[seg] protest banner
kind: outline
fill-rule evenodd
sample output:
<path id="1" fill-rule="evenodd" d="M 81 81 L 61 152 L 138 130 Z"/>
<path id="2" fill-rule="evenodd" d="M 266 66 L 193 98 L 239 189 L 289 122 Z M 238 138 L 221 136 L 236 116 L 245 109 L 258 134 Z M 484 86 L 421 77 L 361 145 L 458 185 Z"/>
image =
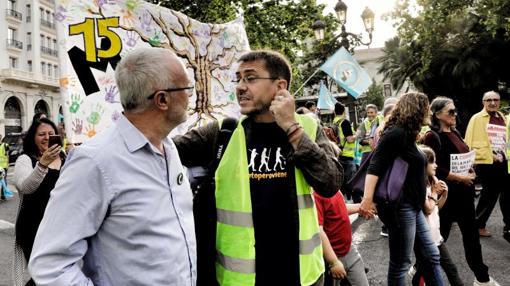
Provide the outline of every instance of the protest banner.
<path id="1" fill-rule="evenodd" d="M 453 173 L 462 175 L 466 175 L 470 172 L 469 171 L 473 166 L 475 159 L 475 151 L 473 150 L 467 153 L 457 154 L 450 154 L 450 171 Z"/>
<path id="2" fill-rule="evenodd" d="M 494 152 L 504 154 L 506 153 L 506 127 L 493 124 L 488 124 L 487 127 L 487 132 L 489 139 L 489 141 L 491 145 Z"/>
<path id="3" fill-rule="evenodd" d="M 189 119 L 172 133 L 181 133 L 194 126 L 198 126 L 215 119 L 220 119 L 226 116 L 239 117 L 239 109 L 235 94 L 235 71 L 238 65 L 237 61 L 242 54 L 250 49 L 243 23 L 243 18 L 239 18 L 227 24 L 213 24 L 201 23 L 179 12 L 138 0 L 101 0 L 93 1 L 71 0 L 57 0 L 55 6 L 55 14 L 60 60 L 60 84 L 67 138 L 70 142 L 77 143 L 82 142 L 108 127 L 120 117 L 122 109 L 114 78 L 114 71 L 119 61 L 132 50 L 142 47 L 155 47 L 169 49 L 175 53 L 183 60 L 195 91 L 189 102 Z"/>

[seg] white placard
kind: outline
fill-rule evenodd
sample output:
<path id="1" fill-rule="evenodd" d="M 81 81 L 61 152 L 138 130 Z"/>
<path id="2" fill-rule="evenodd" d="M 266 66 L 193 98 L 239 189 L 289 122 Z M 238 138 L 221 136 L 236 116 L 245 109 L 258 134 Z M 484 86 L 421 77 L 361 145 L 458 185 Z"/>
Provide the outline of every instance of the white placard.
<path id="1" fill-rule="evenodd" d="M 455 154 L 450 154 L 450 171 L 453 173 L 463 175 L 467 175 L 469 171 L 473 166 L 475 159 L 475 150 L 471 151 L 467 153 Z"/>
<path id="2" fill-rule="evenodd" d="M 489 141 L 492 147 L 492 150 L 496 152 L 496 153 L 500 153 L 505 154 L 506 146 L 506 128 L 507 127 L 493 124 L 488 124 L 487 127 L 487 132 L 489 139 Z"/>

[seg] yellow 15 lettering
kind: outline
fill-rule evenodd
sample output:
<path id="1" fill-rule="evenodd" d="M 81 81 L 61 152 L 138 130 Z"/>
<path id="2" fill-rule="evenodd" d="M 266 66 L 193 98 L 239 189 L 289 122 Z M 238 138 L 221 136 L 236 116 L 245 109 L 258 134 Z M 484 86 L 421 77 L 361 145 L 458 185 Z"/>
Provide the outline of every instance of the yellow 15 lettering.
<path id="1" fill-rule="evenodd" d="M 78 35 L 83 34 L 86 58 L 87 62 L 97 62 L 99 58 L 112 58 L 118 55 L 122 48 L 122 43 L 120 37 L 114 32 L 109 29 L 119 27 L 119 17 L 110 17 L 108 18 L 103 18 L 99 19 L 93 18 L 86 18 L 84 22 L 72 25 L 69 26 L 69 35 Z M 98 49 L 96 43 L 95 29 L 96 23 L 97 21 L 97 33 L 99 37 L 104 37 L 108 39 L 110 43 L 110 47 L 106 50 Z"/>

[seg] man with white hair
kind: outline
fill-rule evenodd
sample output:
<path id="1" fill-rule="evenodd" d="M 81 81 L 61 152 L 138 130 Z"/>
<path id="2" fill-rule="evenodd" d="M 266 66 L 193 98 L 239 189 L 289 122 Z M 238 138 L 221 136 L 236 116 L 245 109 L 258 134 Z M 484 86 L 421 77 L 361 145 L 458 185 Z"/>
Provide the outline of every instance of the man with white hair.
<path id="1" fill-rule="evenodd" d="M 167 136 L 174 127 L 185 121 L 189 97 L 193 90 L 183 64 L 176 55 L 165 49 L 145 48 L 130 52 L 117 66 L 115 76 L 124 112 L 117 124 L 72 151 L 53 191 L 37 234 L 29 265 L 29 271 L 37 285 L 67 286 L 72 285 L 187 285 L 192 286 L 196 284 L 196 248 L 192 210 L 192 194 L 175 145 Z M 83 268 L 79 263 L 83 258 Z"/>
<path id="2" fill-rule="evenodd" d="M 505 225 L 504 230 L 506 232 L 510 231 L 510 206 L 504 202 L 508 196 L 508 182 L 506 148 L 506 117 L 499 111 L 500 103 L 500 95 L 494 91 L 489 91 L 484 94 L 482 99 L 484 108 L 481 111 L 472 116 L 467 127 L 465 139 L 466 143 L 471 149 L 476 151 L 475 163 L 478 167 L 477 171 L 483 187 L 478 204 L 476 208 L 476 217 L 480 236 L 485 237 L 491 236 L 490 231 L 486 227 L 487 221 L 491 214 L 501 193 L 500 203 L 501 211 L 503 215 L 503 220 Z"/>

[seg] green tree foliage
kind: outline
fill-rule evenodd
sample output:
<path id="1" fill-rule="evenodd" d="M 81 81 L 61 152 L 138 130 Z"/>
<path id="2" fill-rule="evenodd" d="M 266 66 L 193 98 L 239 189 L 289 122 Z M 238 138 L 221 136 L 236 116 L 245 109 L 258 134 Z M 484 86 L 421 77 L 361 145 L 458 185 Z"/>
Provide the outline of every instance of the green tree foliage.
<path id="1" fill-rule="evenodd" d="M 233 1 L 219 0 L 200 1 L 176 0 L 158 0 L 150 2 L 155 2 L 165 7 L 182 12 L 189 16 L 202 22 L 211 23 L 220 23 L 230 21 L 243 14 L 247 34 L 251 49 L 271 49 L 281 52 L 288 57 L 294 68 L 294 79 L 291 89 L 295 90 L 300 84 L 302 77 L 297 66 L 298 53 L 302 50 L 306 39 L 314 36 L 311 26 L 317 15 L 321 15 L 325 5 L 317 6 L 315 0 L 242 0 Z"/>
<path id="2" fill-rule="evenodd" d="M 314 75 L 307 83 L 308 86 L 316 84 L 325 79 L 328 82 L 326 73 L 321 72 L 315 73 L 320 66 L 341 47 L 340 41 L 334 41 L 335 36 L 333 32 L 338 30 L 339 25 L 334 16 L 330 14 L 331 15 L 324 16 L 320 18 L 326 25 L 325 31 L 324 40 L 320 41 L 315 40 L 315 38 L 310 38 L 308 43 L 303 50 L 303 56 L 299 59 L 299 64 L 303 74 L 303 81 Z M 334 84 L 332 81 L 328 83 Z"/>
<path id="3" fill-rule="evenodd" d="M 382 85 L 378 84 L 373 79 L 373 83 L 365 93 L 365 97 L 364 98 L 366 103 L 369 104 L 374 104 L 379 108 L 377 109 L 382 110 L 384 101 L 383 90 L 383 89 Z"/>
<path id="4" fill-rule="evenodd" d="M 401 90 L 407 80 L 417 80 L 418 74 L 417 75 L 418 69 L 416 69 L 422 65 L 419 57 L 413 57 L 413 49 L 405 46 L 400 45 L 401 42 L 399 37 L 395 37 L 387 41 L 383 49 L 384 55 L 378 60 L 381 65 L 380 66 L 378 72 L 384 75 L 383 81 L 389 79 L 393 89 L 397 92 Z"/>
<path id="5" fill-rule="evenodd" d="M 510 63 L 510 33 L 510 2 L 505 0 L 417 0 L 413 7 L 408 0 L 401 0 L 392 15 L 397 22 L 399 38 L 387 42 L 385 48 L 386 55 L 381 60 L 381 72 L 389 79 L 395 89 L 401 88 L 406 79 L 411 81 L 415 87 L 433 97 L 437 95 L 445 95 L 453 98 L 460 110 L 459 123 L 461 128 L 466 126 L 469 116 L 481 108 L 481 95 L 488 90 L 496 90 L 499 82 L 510 83 L 510 75 L 507 71 Z"/>

